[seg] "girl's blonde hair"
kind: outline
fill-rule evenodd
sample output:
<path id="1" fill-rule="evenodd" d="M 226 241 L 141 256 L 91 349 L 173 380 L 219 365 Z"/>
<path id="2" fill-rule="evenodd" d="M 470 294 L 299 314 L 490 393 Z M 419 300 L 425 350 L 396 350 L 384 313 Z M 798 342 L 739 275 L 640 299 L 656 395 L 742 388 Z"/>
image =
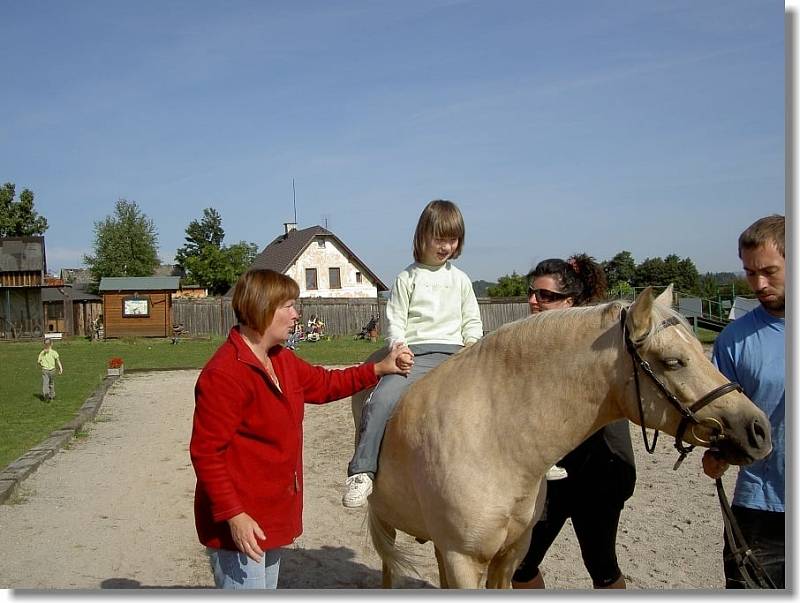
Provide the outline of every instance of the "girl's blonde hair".
<path id="1" fill-rule="evenodd" d="M 277 308 L 282 304 L 299 296 L 299 287 L 295 281 L 287 276 L 268 269 L 252 269 L 241 275 L 235 286 L 232 302 L 232 306 L 238 323 L 249 327 L 260 333 L 264 333 L 271 323 Z"/>
<path id="2" fill-rule="evenodd" d="M 448 200 L 433 200 L 427 204 L 420 217 L 415 232 L 413 244 L 413 252 L 415 261 L 422 263 L 427 243 L 434 238 L 458 238 L 458 244 L 450 259 L 455 259 L 459 257 L 463 249 L 465 234 L 463 217 L 456 204 Z"/>

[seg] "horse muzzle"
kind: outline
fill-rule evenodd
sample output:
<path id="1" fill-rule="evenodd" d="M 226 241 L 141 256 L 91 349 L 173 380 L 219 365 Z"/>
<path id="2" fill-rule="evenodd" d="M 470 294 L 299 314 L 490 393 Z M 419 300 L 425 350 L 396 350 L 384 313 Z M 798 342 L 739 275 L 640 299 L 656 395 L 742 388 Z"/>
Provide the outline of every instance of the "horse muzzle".
<path id="1" fill-rule="evenodd" d="M 711 439 L 710 445 L 719 452 L 720 456 L 728 463 L 736 465 L 746 465 L 764 458 L 772 451 L 771 428 L 768 420 L 764 414 L 760 412 L 745 422 L 739 421 L 733 424 L 723 420 L 723 429 L 720 436 Z"/>

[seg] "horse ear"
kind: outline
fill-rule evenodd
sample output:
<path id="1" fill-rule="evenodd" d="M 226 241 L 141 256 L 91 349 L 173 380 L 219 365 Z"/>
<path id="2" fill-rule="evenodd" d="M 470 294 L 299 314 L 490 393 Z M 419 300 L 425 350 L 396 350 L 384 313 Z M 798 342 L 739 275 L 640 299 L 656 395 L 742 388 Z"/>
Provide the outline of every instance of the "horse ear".
<path id="1" fill-rule="evenodd" d="M 650 331 L 652 322 L 651 313 L 654 299 L 652 287 L 647 287 L 637 298 L 629 308 L 627 318 L 627 328 L 631 338 L 634 342 L 641 339 Z"/>
<path id="2" fill-rule="evenodd" d="M 671 282 L 668 287 L 655 299 L 656 302 L 668 306 L 672 306 L 673 298 L 673 285 Z"/>

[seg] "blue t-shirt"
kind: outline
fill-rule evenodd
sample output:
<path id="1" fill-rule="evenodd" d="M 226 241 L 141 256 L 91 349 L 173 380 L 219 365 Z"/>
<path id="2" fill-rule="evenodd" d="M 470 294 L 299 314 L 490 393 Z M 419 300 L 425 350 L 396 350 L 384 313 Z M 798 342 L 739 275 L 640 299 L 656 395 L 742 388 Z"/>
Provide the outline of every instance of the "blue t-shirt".
<path id="1" fill-rule="evenodd" d="M 785 475 L 785 352 L 784 319 L 773 317 L 760 305 L 755 309 L 736 320 L 725 328 L 716 340 L 713 352 L 713 362 L 727 378 L 740 384 L 744 392 L 766 415 L 770 421 L 773 450 L 766 458 L 740 468 L 735 488 L 733 504 L 755 509 L 779 512 L 784 512 Z"/>

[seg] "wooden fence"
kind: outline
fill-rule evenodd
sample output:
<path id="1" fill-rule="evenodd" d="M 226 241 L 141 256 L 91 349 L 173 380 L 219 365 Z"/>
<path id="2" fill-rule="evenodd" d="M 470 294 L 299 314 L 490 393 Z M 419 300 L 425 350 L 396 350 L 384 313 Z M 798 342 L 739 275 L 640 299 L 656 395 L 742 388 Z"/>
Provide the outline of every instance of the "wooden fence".
<path id="1" fill-rule="evenodd" d="M 385 313 L 386 301 L 381 299 L 300 298 L 297 303 L 304 325 L 314 314 L 325 322 L 325 334 L 335 336 L 354 336 L 377 314 L 380 318 L 380 332 L 385 333 Z M 184 329 L 191 335 L 225 335 L 236 322 L 229 298 L 218 297 L 199 299 L 176 299 L 172 301 L 173 324 L 182 324 Z M 478 301 L 485 334 L 504 324 L 527 316 L 529 312 L 527 301 L 523 298 L 479 298 Z"/>

